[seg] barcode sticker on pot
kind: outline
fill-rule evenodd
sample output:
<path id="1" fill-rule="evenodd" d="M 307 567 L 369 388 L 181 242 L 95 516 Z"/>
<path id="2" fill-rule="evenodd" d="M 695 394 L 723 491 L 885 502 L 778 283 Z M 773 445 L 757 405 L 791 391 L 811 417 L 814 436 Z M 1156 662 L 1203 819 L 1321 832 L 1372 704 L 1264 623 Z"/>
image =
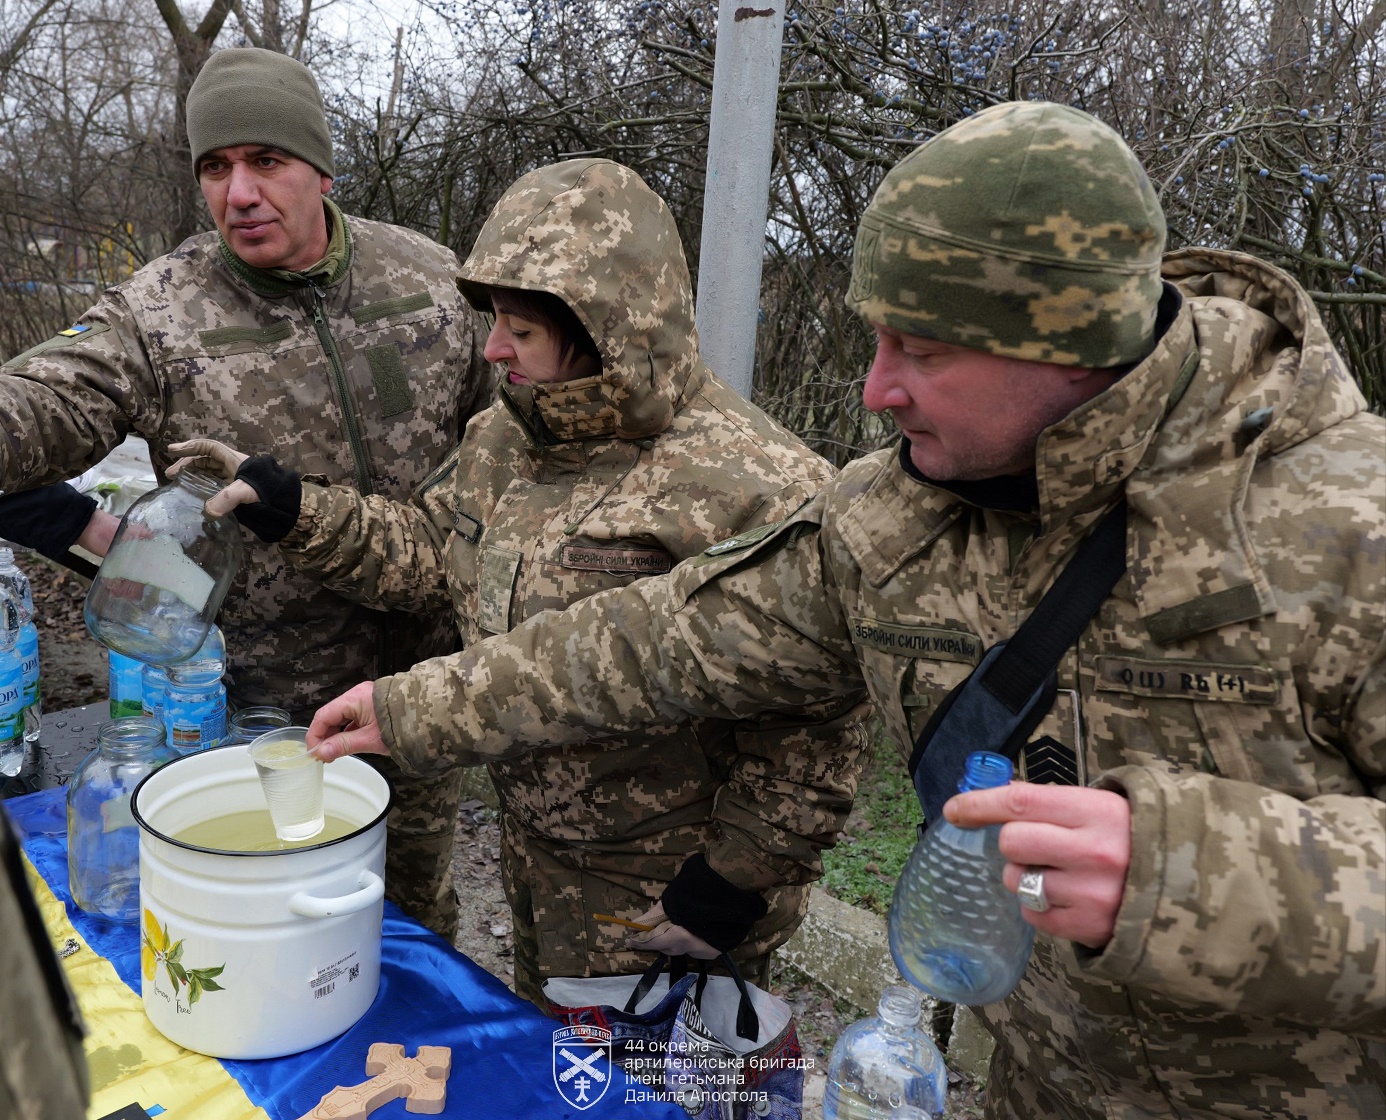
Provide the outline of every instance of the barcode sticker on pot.
<path id="1" fill-rule="evenodd" d="M 360 973 L 360 963 L 355 959 L 358 952 L 354 951 L 332 964 L 319 968 L 310 983 L 314 998 L 319 999 L 329 996 L 336 988 L 338 980 L 344 978 L 348 982 L 356 980 Z"/>

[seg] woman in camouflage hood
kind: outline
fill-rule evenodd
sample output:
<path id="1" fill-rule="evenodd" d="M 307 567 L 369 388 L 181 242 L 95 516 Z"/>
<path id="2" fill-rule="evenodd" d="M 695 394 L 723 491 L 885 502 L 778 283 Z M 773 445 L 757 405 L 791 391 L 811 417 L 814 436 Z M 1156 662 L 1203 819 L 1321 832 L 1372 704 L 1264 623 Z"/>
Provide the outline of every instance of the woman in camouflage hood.
<path id="1" fill-rule="evenodd" d="M 405 505 L 303 483 L 296 524 L 280 545 L 293 565 L 316 573 L 334 590 L 377 606 L 431 611 L 450 599 L 466 644 L 507 631 L 535 615 L 670 568 L 718 541 L 786 518 L 830 480 L 832 467 L 714 376 L 698 354 L 689 275 L 674 221 L 662 201 L 630 168 L 586 158 L 539 169 L 519 179 L 494 208 L 462 271 L 464 293 L 477 309 L 496 316 L 486 354 L 503 368 L 498 403 L 473 419 L 457 452 Z M 808 883 L 820 874 L 819 851 L 834 839 L 854 795 L 863 740 L 859 694 L 789 719 L 768 723 L 707 720 L 592 741 L 489 765 L 502 805 L 504 883 L 515 919 L 516 992 L 538 1001 L 544 977 L 621 974 L 644 969 L 654 949 L 709 955 L 728 949 L 749 976 L 764 981 L 770 952 L 792 933 L 804 914 Z M 408 718 L 442 730 L 464 699 L 438 692 Z M 615 664 L 595 635 L 586 649 L 595 676 Z M 656 925 L 643 939 L 598 914 Z M 453 762 L 476 762 L 459 740 Z"/>

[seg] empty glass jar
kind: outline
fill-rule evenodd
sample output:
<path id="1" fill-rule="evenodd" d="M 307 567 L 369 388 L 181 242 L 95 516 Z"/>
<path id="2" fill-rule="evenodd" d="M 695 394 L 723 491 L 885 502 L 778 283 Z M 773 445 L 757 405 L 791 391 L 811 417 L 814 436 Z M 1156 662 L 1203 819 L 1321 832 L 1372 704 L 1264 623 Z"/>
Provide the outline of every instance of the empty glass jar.
<path id="1" fill-rule="evenodd" d="M 239 526 L 232 516 L 208 518 L 202 506 L 223 484 L 218 478 L 186 469 L 172 482 L 138 499 L 125 514 L 88 594 L 83 613 L 92 635 L 111 649 L 149 664 L 168 665 L 190 658 L 203 643 L 240 564 L 242 548 Z"/>
<path id="2" fill-rule="evenodd" d="M 232 715 L 228 732 L 222 745 L 231 745 L 241 743 L 249 743 L 264 733 L 289 727 L 292 723 L 292 718 L 289 712 L 281 708 L 270 706 L 251 706 L 239 710 Z"/>
<path id="3" fill-rule="evenodd" d="M 135 923 L 139 915 L 139 831 L 130 810 L 131 795 L 141 779 L 160 766 L 179 755 L 165 744 L 163 724 L 145 717 L 130 717 L 102 723 L 98 733 L 98 747 L 79 766 L 68 784 L 67 806 L 69 882 L 73 900 L 80 908 L 118 922 Z"/>

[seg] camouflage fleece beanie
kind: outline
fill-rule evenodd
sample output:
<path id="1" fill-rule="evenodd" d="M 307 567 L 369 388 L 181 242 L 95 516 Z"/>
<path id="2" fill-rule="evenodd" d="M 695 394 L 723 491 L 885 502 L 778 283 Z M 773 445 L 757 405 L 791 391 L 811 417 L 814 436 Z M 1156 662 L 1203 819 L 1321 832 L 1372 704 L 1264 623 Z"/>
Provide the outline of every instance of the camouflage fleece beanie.
<path id="1" fill-rule="evenodd" d="M 257 48 L 230 48 L 212 54 L 194 81 L 186 100 L 186 120 L 195 176 L 199 159 L 212 149 L 247 144 L 274 146 L 309 163 L 326 176 L 335 176 L 331 138 L 320 91 L 312 74 L 303 64 L 283 54 Z"/>
<path id="2" fill-rule="evenodd" d="M 895 165 L 877 190 L 859 226 L 847 305 L 868 320 L 892 329 L 1008 357 L 1101 368 L 1139 361 L 1148 351 L 1161 290 L 1160 264 L 1167 230 L 1160 204 L 1140 163 L 1117 133 L 1085 112 L 1054 103 L 1014 102 L 991 107 L 939 133 Z"/>

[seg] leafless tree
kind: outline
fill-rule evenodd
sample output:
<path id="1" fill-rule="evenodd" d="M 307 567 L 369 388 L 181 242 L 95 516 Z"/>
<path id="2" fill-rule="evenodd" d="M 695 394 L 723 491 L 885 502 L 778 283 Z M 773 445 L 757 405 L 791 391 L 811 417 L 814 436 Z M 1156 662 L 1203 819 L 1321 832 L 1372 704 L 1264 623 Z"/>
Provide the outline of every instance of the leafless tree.
<path id="1" fill-rule="evenodd" d="M 839 463 L 884 440 L 887 426 L 861 409 L 859 388 L 871 351 L 869 334 L 844 305 L 855 226 L 887 167 L 937 130 L 999 100 L 1036 97 L 1078 105 L 1118 128 L 1144 162 L 1166 208 L 1172 249 L 1195 243 L 1254 252 L 1287 269 L 1310 290 L 1375 408 L 1386 408 L 1386 83 L 1385 0 L 1097 0 L 1015 0 L 1003 9 L 983 10 L 961 0 L 796 0 L 787 11 L 756 373 L 757 399 Z M 605 155 L 631 165 L 671 204 L 695 272 L 718 8 L 695 0 L 433 0 L 401 23 L 396 10 L 354 0 L 348 30 L 329 36 L 315 24 L 313 0 L 214 0 L 194 22 L 166 0 L 40 0 L 26 0 L 12 18 L 0 17 L 0 97 L 10 138 L 0 137 L 0 275 L 35 268 L 34 254 L 19 244 L 45 226 L 84 223 L 141 260 L 206 222 L 187 168 L 181 96 L 212 46 L 250 43 L 293 52 L 311 63 L 324 88 L 339 157 L 335 196 L 349 211 L 421 229 L 465 254 L 499 194 L 523 171 L 570 155 Z M 41 339 L 57 314 L 6 289 L 1 294 L 0 345 L 8 352 Z"/>

